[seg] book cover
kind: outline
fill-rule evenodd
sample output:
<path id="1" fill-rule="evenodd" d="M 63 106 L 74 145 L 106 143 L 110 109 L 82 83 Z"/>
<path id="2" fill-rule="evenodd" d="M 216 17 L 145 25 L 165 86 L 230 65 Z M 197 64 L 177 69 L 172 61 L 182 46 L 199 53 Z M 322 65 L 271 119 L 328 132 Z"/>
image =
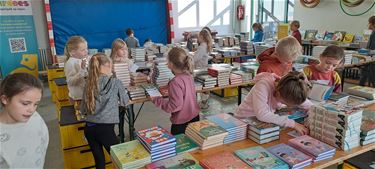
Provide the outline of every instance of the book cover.
<path id="1" fill-rule="evenodd" d="M 177 154 L 183 153 L 186 152 L 195 150 L 199 148 L 198 144 L 196 143 L 184 134 L 177 134 L 179 135 L 175 135 L 176 141 L 177 142 L 176 149 Z"/>
<path id="2" fill-rule="evenodd" d="M 315 40 L 315 37 L 318 32 L 317 30 L 306 30 L 304 38 L 304 40 Z"/>
<path id="3" fill-rule="evenodd" d="M 313 86 L 310 92 L 308 97 L 313 100 L 320 101 L 318 102 L 324 101 L 328 99 L 332 93 L 334 88 L 333 86 L 326 85 L 318 83 L 313 83 Z"/>
<path id="4" fill-rule="evenodd" d="M 144 88 L 146 92 L 147 92 L 150 97 L 160 97 L 162 96 L 157 87 L 152 84 L 142 84 L 142 86 L 141 84 L 142 88 Z"/>
<path id="5" fill-rule="evenodd" d="M 166 144 L 175 141 L 175 137 L 168 132 L 168 131 L 163 128 L 162 128 L 159 126 L 154 126 L 154 127 L 147 129 L 137 131 L 137 136 L 143 141 L 151 147 L 155 147 L 156 146 Z"/>
<path id="6" fill-rule="evenodd" d="M 335 31 L 332 39 L 333 40 L 341 42 L 344 38 L 346 34 L 346 32 L 344 31 Z"/>
<path id="7" fill-rule="evenodd" d="M 267 148 L 268 152 L 269 151 L 274 155 L 281 159 L 285 162 L 289 164 L 289 166 L 293 168 L 294 167 L 301 164 L 301 163 L 305 163 L 308 161 L 312 161 L 312 157 L 311 157 L 307 155 L 288 145 L 284 144 L 280 144 Z"/>
<path id="8" fill-rule="evenodd" d="M 283 168 L 287 169 L 289 168 L 287 164 L 272 154 L 262 147 L 258 146 L 254 147 L 244 149 L 236 150 L 235 153 L 237 156 L 245 162 L 252 167 L 256 169 L 266 169 L 264 168 L 270 169 L 274 169 L 278 168 L 279 169 Z"/>
<path id="9" fill-rule="evenodd" d="M 131 165 L 135 163 L 139 160 L 145 160 L 150 159 L 150 155 L 148 151 L 144 148 L 138 140 L 134 140 L 132 141 L 115 145 L 111 146 L 111 153 L 110 153 L 112 157 L 116 162 L 117 163 L 123 165 Z"/>
<path id="10" fill-rule="evenodd" d="M 333 40 L 334 33 L 332 32 L 326 32 L 324 38 L 324 40 Z"/>
<path id="11" fill-rule="evenodd" d="M 253 117 L 249 117 L 244 119 L 240 119 L 244 122 L 249 125 L 249 129 L 253 130 L 254 131 L 259 134 L 263 134 L 268 133 L 270 132 L 279 130 L 281 128 L 278 125 L 270 123 L 263 122 L 259 121 L 255 116 Z"/>
<path id="12" fill-rule="evenodd" d="M 200 121 L 191 123 L 188 125 L 202 137 L 206 139 L 209 137 L 211 137 L 217 135 L 227 135 L 227 134 L 226 130 L 214 123 L 208 120 L 202 120 Z"/>
<path id="13" fill-rule="evenodd" d="M 200 162 L 205 168 L 216 169 L 250 169 L 252 168 L 231 153 L 229 152 L 220 152 L 222 153 L 217 153 L 213 155 L 200 160 Z"/>
<path id="14" fill-rule="evenodd" d="M 227 130 L 230 129 L 242 126 L 246 126 L 246 123 L 226 113 L 219 113 L 221 114 L 217 114 L 210 116 L 206 117 L 208 120 L 215 123 L 221 127 Z"/>
<path id="15" fill-rule="evenodd" d="M 354 39 L 354 37 L 355 35 L 350 33 L 346 33 L 348 34 L 345 34 L 343 41 L 345 43 L 352 43 Z"/>
<path id="16" fill-rule="evenodd" d="M 200 166 L 198 161 L 192 156 L 188 153 L 184 153 L 170 158 L 155 162 L 152 163 L 147 165 L 146 166 L 147 169 L 202 169 L 202 167 Z"/>
<path id="17" fill-rule="evenodd" d="M 259 144 L 263 144 L 271 142 L 279 139 L 280 137 L 279 135 L 272 137 L 267 138 L 262 140 L 257 139 L 254 137 L 250 135 L 249 134 L 248 138 L 255 142 Z"/>
<path id="18" fill-rule="evenodd" d="M 355 86 L 348 88 L 348 93 L 351 94 L 358 96 L 367 98 L 368 99 L 374 100 L 375 94 L 375 88 L 368 87 L 364 86 Z"/>
<path id="19" fill-rule="evenodd" d="M 303 135 L 305 136 L 302 136 L 289 140 L 289 143 L 293 146 L 304 152 L 306 152 L 316 157 L 330 152 L 334 152 L 336 150 L 335 148 L 320 141 L 307 135 Z"/>

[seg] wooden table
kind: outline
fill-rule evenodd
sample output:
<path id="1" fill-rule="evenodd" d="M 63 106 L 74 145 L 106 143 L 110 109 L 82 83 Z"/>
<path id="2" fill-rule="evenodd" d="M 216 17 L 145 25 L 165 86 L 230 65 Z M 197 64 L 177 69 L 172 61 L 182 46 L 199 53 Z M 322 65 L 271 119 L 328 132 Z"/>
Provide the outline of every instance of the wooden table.
<path id="1" fill-rule="evenodd" d="M 257 56 L 254 54 L 245 54 L 247 55 L 243 54 L 242 55 L 232 56 L 224 56 L 221 58 L 226 59 L 230 59 L 230 64 L 233 65 L 233 59 L 238 58 L 240 58 L 250 56 L 255 58 Z"/>

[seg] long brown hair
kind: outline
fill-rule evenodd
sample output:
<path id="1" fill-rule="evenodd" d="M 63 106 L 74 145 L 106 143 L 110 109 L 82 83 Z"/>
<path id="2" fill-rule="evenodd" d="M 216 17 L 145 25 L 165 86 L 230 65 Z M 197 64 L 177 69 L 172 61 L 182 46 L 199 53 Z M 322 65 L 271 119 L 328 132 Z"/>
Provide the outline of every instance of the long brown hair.
<path id="1" fill-rule="evenodd" d="M 89 70 L 88 75 L 86 92 L 85 96 L 86 102 L 85 104 L 88 111 L 88 114 L 94 114 L 95 112 L 95 96 L 98 95 L 99 88 L 98 83 L 99 77 L 101 73 L 100 71 L 100 67 L 106 64 L 111 62 L 110 58 L 103 53 L 98 53 L 94 55 L 93 55 L 90 61 L 89 66 Z"/>
<path id="2" fill-rule="evenodd" d="M 202 39 L 207 45 L 207 51 L 210 53 L 212 50 L 212 40 L 211 33 L 206 29 L 202 29 L 199 33 L 199 35 Z"/>
<path id="3" fill-rule="evenodd" d="M 67 60 L 71 57 L 70 52 L 74 50 L 77 50 L 79 48 L 79 44 L 83 43 L 87 43 L 87 41 L 81 36 L 73 36 L 71 37 L 70 37 L 68 41 L 66 43 L 64 50 L 64 55 L 66 55 L 66 60 Z"/>
<path id="4" fill-rule="evenodd" d="M 180 69 L 180 70 L 189 72 L 191 75 L 193 72 L 193 62 L 192 57 L 189 56 L 184 49 L 177 47 L 175 47 L 171 49 L 168 54 L 168 62 L 171 62 L 174 66 L 176 68 Z"/>
<path id="5" fill-rule="evenodd" d="M 276 92 L 280 92 L 279 93 L 283 100 L 296 105 L 300 105 L 301 104 L 307 99 L 309 92 L 311 88 L 311 84 L 307 81 L 307 79 L 303 73 L 301 72 L 296 71 L 292 71 L 287 74 L 281 78 L 276 87 Z"/>

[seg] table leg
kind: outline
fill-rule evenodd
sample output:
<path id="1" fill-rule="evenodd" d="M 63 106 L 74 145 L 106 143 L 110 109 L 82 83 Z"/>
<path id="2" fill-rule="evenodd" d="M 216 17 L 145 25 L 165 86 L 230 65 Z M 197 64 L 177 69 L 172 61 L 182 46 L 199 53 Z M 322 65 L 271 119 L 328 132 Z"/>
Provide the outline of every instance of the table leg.
<path id="1" fill-rule="evenodd" d="M 124 123 L 125 119 L 124 121 L 125 115 L 125 109 L 123 107 L 119 107 L 119 122 L 118 127 L 119 125 L 119 131 L 120 143 L 123 143 L 125 139 L 124 128 Z"/>
<path id="2" fill-rule="evenodd" d="M 130 141 L 135 139 L 134 132 L 135 131 L 134 124 L 134 106 L 135 105 L 131 104 L 127 106 L 128 116 L 129 132 L 129 137 Z"/>
<path id="3" fill-rule="evenodd" d="M 237 90 L 238 88 L 238 105 L 242 104 L 241 103 L 242 95 L 242 86 L 238 86 Z"/>

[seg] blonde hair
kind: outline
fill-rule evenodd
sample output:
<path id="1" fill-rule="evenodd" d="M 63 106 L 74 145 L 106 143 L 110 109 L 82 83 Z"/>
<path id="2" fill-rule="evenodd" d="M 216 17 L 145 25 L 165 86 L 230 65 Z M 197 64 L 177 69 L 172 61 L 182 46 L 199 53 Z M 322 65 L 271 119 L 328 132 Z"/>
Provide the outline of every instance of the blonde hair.
<path id="1" fill-rule="evenodd" d="M 64 55 L 66 55 L 66 60 L 67 60 L 71 57 L 70 52 L 74 50 L 77 50 L 79 48 L 79 44 L 83 43 L 87 43 L 87 41 L 81 36 L 71 36 L 67 42 L 66 43 L 64 50 Z"/>
<path id="2" fill-rule="evenodd" d="M 297 20 L 293 20 L 291 23 L 291 25 L 293 25 L 297 27 L 298 28 L 300 28 L 300 22 Z"/>
<path id="3" fill-rule="evenodd" d="M 126 51 L 128 51 L 127 45 L 126 44 L 122 39 L 118 38 L 114 40 L 112 44 L 111 55 L 110 57 L 114 63 L 116 60 L 117 54 L 119 49 L 124 48 L 122 47 L 126 47 Z M 128 56 L 126 56 L 125 59 L 126 61 L 128 58 Z"/>
<path id="4" fill-rule="evenodd" d="M 189 56 L 184 49 L 177 47 L 175 47 L 171 49 L 168 54 L 168 62 L 171 62 L 174 66 L 176 68 L 180 69 L 180 70 L 189 72 L 191 75 L 193 72 L 193 62 L 192 57 Z"/>
<path id="5" fill-rule="evenodd" d="M 308 81 L 304 74 L 301 72 L 295 71 L 291 71 L 280 79 L 280 80 L 276 86 L 275 91 L 280 93 L 281 98 L 285 101 L 287 101 L 296 105 L 299 105 L 303 103 L 306 99 L 312 86 L 311 85 Z"/>
<path id="6" fill-rule="evenodd" d="M 290 36 L 283 38 L 276 44 L 275 51 L 278 55 L 278 57 L 290 58 L 288 59 L 293 60 L 294 60 L 299 56 L 302 54 L 302 47 L 296 38 L 292 37 L 293 36 Z"/>
<path id="7" fill-rule="evenodd" d="M 98 53 L 94 55 L 93 55 L 90 61 L 89 65 L 89 69 L 87 81 L 87 86 L 85 96 L 86 101 L 85 105 L 88 111 L 88 114 L 94 114 L 95 112 L 95 96 L 98 95 L 99 88 L 98 83 L 99 77 L 101 73 L 100 71 L 100 67 L 106 64 L 111 62 L 110 58 L 103 53 Z"/>
<path id="8" fill-rule="evenodd" d="M 199 35 L 202 39 L 207 45 L 207 51 L 210 53 L 212 50 L 212 38 L 210 32 L 206 29 L 202 29 L 199 33 Z"/>

